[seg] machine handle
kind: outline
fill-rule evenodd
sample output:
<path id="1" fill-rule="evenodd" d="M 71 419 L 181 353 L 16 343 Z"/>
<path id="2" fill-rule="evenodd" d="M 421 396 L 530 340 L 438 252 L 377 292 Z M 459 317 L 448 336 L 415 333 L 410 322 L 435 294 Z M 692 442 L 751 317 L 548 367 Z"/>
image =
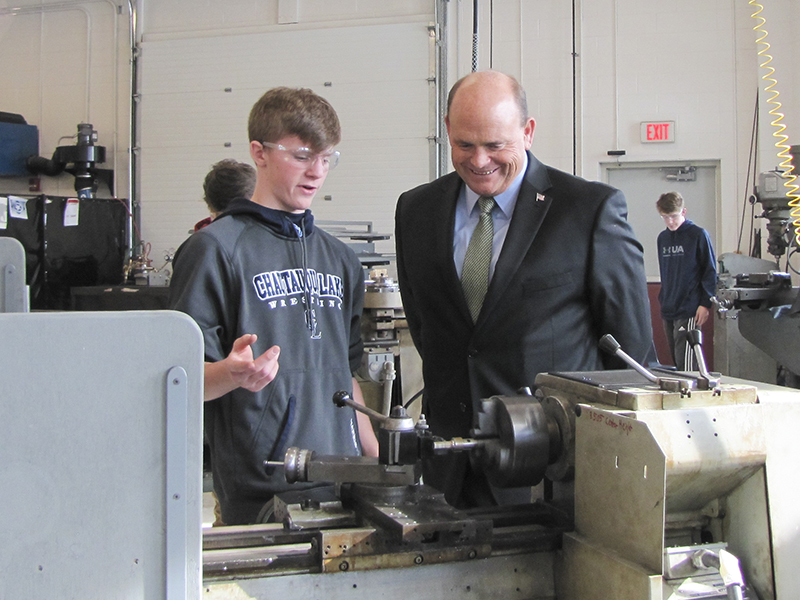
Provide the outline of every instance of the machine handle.
<path id="1" fill-rule="evenodd" d="M 599 345 L 601 349 L 610 354 L 615 355 L 621 359 L 627 364 L 650 381 L 654 383 L 660 384 L 660 379 L 633 359 L 621 349 L 621 346 L 611 334 L 605 334 L 600 340 Z"/>
<path id="2" fill-rule="evenodd" d="M 701 330 L 696 328 L 688 331 L 687 336 L 688 342 L 691 346 L 696 358 L 698 366 L 698 370 L 702 378 L 706 380 L 708 384 L 708 390 L 715 387 L 720 383 L 720 378 L 712 376 L 708 370 L 702 350 L 702 334 Z"/>
<path id="3" fill-rule="evenodd" d="M 622 359 L 623 361 L 650 381 L 658 385 L 661 389 L 669 391 L 680 391 L 686 389 L 690 389 L 694 387 L 694 382 L 687 379 L 658 377 L 637 362 L 622 350 L 620 345 L 611 334 L 606 334 L 600 340 L 599 345 L 601 349 Z"/>
<path id="4" fill-rule="evenodd" d="M 357 403 L 351 398 L 349 393 L 345 391 L 338 391 L 333 396 L 333 404 L 340 408 L 348 406 L 367 415 L 369 418 L 381 423 L 386 422 L 389 418 L 382 414 L 363 405 Z"/>

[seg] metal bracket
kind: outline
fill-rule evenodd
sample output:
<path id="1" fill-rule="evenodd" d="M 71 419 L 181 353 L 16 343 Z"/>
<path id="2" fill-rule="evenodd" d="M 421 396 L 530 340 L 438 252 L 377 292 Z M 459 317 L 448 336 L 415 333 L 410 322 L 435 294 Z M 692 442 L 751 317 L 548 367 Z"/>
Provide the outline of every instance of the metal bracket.
<path id="1" fill-rule="evenodd" d="M 687 166 L 675 167 L 661 167 L 659 170 L 665 173 L 665 179 L 673 181 L 696 181 L 697 174 L 696 173 L 697 168 L 692 165 L 685 165 Z"/>
<path id="2" fill-rule="evenodd" d="M 166 511 L 166 600 L 181 600 L 188 597 L 187 560 L 187 462 L 188 444 L 187 433 L 188 411 L 188 397 L 187 372 L 181 367 L 177 366 L 168 370 L 166 382 L 166 491 L 165 503 Z"/>

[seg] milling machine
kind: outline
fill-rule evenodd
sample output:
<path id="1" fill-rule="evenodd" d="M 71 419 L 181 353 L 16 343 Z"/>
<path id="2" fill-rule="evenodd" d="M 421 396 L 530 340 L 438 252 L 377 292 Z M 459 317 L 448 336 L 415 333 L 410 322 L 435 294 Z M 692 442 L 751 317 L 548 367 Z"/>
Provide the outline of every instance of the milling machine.
<path id="1" fill-rule="evenodd" d="M 790 263 L 790 258 L 800 252 L 800 236 L 797 229 L 797 201 L 787 196 L 785 187 L 791 175 L 776 170 L 760 174 L 758 185 L 750 202 L 762 204 L 763 212 L 758 217 L 766 221 L 768 251 L 776 260 L 771 261 L 755 257 L 732 253 L 722 253 L 719 258 L 720 266 L 716 297 L 712 299 L 723 317 L 736 320 L 742 336 L 778 363 L 780 367 L 789 371 L 790 377 L 783 377 L 796 387 L 800 384 L 800 287 L 793 285 L 792 272 L 799 273 Z M 791 146 L 792 157 L 800 156 L 800 146 Z M 779 261 L 785 256 L 785 269 L 780 268 Z M 792 171 L 797 172 L 795 159 Z"/>
<path id="2" fill-rule="evenodd" d="M 422 417 L 415 423 L 399 405 L 387 416 L 356 405 L 342 392 L 333 401 L 363 411 L 379 424 L 379 458 L 320 456 L 308 450 L 290 448 L 283 462 L 264 466 L 284 469 L 288 481 L 318 482 L 321 487 L 275 497 L 275 523 L 208 529 L 204 534 L 204 595 L 208 598 L 375 598 L 499 598 L 585 600 L 602 599 L 761 598 L 800 598 L 800 573 L 793 567 L 800 552 L 800 510 L 794 501 L 795 458 L 800 450 L 800 393 L 789 389 L 725 378 L 708 372 L 702 359 L 700 373 L 648 370 L 632 361 L 609 335 L 600 344 L 629 363 L 631 370 L 540 374 L 532 388 L 514 396 L 494 396 L 480 401 L 470 439 L 443 440 L 431 434 Z M 421 482 L 421 460 L 442 452 L 466 452 L 496 486 L 541 486 L 542 496 L 529 504 L 465 510 L 451 508 L 440 493 Z M 703 359 L 699 336 L 691 339 L 699 358 Z"/>

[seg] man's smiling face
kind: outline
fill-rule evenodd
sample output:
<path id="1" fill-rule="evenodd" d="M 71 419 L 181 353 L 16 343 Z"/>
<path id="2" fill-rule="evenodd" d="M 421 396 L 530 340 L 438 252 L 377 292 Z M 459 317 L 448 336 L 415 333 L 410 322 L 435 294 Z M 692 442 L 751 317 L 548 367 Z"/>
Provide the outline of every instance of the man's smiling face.
<path id="1" fill-rule="evenodd" d="M 480 79 L 472 82 L 465 82 L 455 93 L 446 120 L 454 168 L 469 187 L 480 195 L 495 196 L 505 191 L 524 166 L 524 154 L 531 146 L 535 124 L 533 119 L 523 120 L 518 106 L 508 87 L 488 79 Z"/>

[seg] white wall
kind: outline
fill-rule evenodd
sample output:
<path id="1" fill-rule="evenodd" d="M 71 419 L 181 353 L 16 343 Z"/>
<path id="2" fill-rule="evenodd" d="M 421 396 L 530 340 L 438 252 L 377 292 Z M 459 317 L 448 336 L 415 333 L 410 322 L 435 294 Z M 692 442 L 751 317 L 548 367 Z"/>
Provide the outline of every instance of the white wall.
<path id="1" fill-rule="evenodd" d="M 545 0 L 480 0 L 480 68 L 495 68 L 519 76 L 528 92 L 531 111 L 538 121 L 533 151 L 546 162 L 571 172 L 575 153 L 579 175 L 600 179 L 608 149 L 626 149 L 625 161 L 719 160 L 718 253 L 735 249 L 743 200 L 750 191 L 745 184 L 756 89 L 763 86 L 751 15 L 756 9 L 744 0 L 577 0 L 577 91 L 579 114 L 575 152 L 572 127 L 572 2 Z M 100 143 L 107 146 L 120 182 L 126 180 L 127 141 L 127 5 L 104 0 L 59 3 L 41 9 L 38 0 L 0 1 L 0 110 L 22 113 L 41 129 L 41 153 L 49 157 L 61 137 L 74 134 L 77 123 L 88 119 L 100 133 Z M 353 27 L 433 20 L 434 0 L 208 0 L 139 0 L 141 33 L 144 43 L 189 37 L 200 39 L 223 35 Z M 790 143 L 798 143 L 800 124 L 800 80 L 796 66 L 800 61 L 800 4 L 794 0 L 765 0 L 765 25 Z M 448 86 L 471 69 L 472 0 L 450 0 L 447 4 L 450 59 Z M 178 154 L 170 159 L 175 177 L 185 182 L 185 195 L 175 199 L 200 213 L 198 173 L 209 165 L 188 167 Z M 758 170 L 769 170 L 777 164 L 765 93 L 761 94 Z M 674 144 L 644 145 L 639 140 L 640 120 L 676 120 L 677 134 Z M 391 211 L 401 183 L 369 182 L 375 198 L 388 206 L 353 206 L 367 219 L 385 218 Z M 383 123 L 374 124 L 376 148 L 382 145 L 380 129 L 413 128 L 419 124 L 398 122 L 388 110 Z M 172 245 L 155 226 L 146 226 L 141 234 L 155 246 Z M 53 193 L 70 193 L 73 181 L 67 176 L 43 183 Z M 26 191 L 28 180 L 3 180 L 2 191 Z M 241 58 L 254 70 L 270 68 L 269 59 Z M 153 199 L 142 195 L 143 213 Z M 23 13 L 14 16 L 10 8 L 22 5 Z M 149 69 L 146 53 L 139 68 Z M 143 133 L 154 123 L 141 122 Z M 185 214 L 163 217 L 182 220 Z M 125 196 L 125 184 L 117 194 Z"/>

